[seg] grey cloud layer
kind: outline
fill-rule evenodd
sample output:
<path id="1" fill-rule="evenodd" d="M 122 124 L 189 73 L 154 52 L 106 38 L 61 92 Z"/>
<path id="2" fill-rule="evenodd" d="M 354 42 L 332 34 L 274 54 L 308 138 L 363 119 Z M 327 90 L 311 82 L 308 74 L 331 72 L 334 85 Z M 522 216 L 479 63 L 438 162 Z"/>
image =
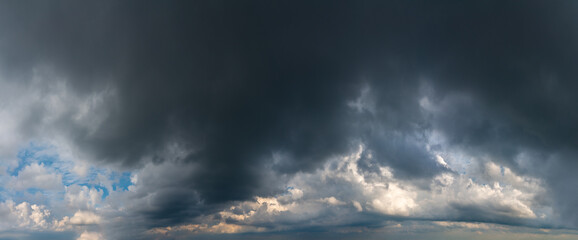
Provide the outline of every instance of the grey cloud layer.
<path id="1" fill-rule="evenodd" d="M 30 109 L 30 114 L 21 122 L 22 134 L 33 137 L 44 134 L 46 129 L 56 129 L 98 164 L 111 164 L 124 169 L 146 169 L 147 164 L 157 164 L 163 174 L 155 179 L 141 179 L 147 183 L 131 200 L 148 202 L 133 209 L 147 227 L 177 224 L 218 210 L 221 205 L 236 200 L 248 200 L 256 196 L 272 196 L 283 191 L 287 180 L 295 173 L 316 171 L 328 158 L 351 153 L 361 140 L 375 157 L 360 161 L 360 167 L 374 172 L 377 166 L 391 166 L 396 177 L 412 182 L 424 190 L 436 175 L 453 172 L 437 163 L 433 153 L 455 149 L 500 163 L 517 173 L 544 179 L 548 187 L 543 202 L 553 201 L 561 225 L 577 227 L 576 160 L 578 108 L 575 95 L 578 57 L 577 3 L 569 1 L 550 3 L 537 1 L 443 2 L 416 1 L 364 2 L 253 2 L 191 1 L 151 2 L 6 1 L 0 9 L 0 68 L 5 79 L 28 85 L 35 74 L 49 75 L 40 86 L 50 86 L 52 79 L 63 79 L 68 89 L 79 96 L 109 92 L 104 109 L 93 116 L 107 116 L 89 125 L 77 120 L 74 112 L 48 124 L 42 120 L 50 108 Z M 494 216 L 484 216 L 485 209 L 465 206 L 454 206 L 476 220 L 496 221 Z M 445 138 L 444 144 L 430 145 L 427 139 L 433 130 Z M 164 163 L 177 164 L 178 168 L 162 168 Z M 157 193 L 156 198 L 146 199 L 146 193 Z"/>

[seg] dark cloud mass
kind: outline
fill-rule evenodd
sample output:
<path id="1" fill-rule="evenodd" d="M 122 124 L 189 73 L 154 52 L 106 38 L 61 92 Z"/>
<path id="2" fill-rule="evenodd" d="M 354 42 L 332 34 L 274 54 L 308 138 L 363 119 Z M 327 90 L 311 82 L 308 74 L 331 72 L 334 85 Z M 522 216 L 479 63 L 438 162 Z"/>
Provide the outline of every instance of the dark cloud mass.
<path id="1" fill-rule="evenodd" d="M 38 71 L 64 79 L 71 88 L 80 95 L 113 88 L 117 97 L 106 108 L 107 118 L 93 131 L 71 120 L 74 116 L 64 117 L 57 126 L 98 164 L 108 164 L 124 169 L 140 169 L 148 163 L 176 162 L 184 170 L 166 171 L 165 180 L 150 183 L 146 192 L 157 192 L 160 197 L 154 198 L 138 211 L 154 226 L 177 224 L 216 210 L 219 204 L 275 194 L 285 190 L 285 179 L 296 173 L 316 171 L 330 158 L 355 151 L 360 141 L 375 158 L 359 164 L 375 164 L 391 167 L 398 178 L 418 182 L 448 170 L 436 163 L 427 146 L 428 133 L 434 129 L 447 138 L 450 145 L 472 154 L 488 156 L 516 172 L 545 179 L 556 212 L 566 227 L 578 227 L 578 195 L 576 191 L 578 132 L 578 99 L 575 93 L 578 87 L 578 2 L 571 1 L 152 1 L 3 1 L 0 8 L 0 70 L 13 81 L 28 81 Z M 486 209 L 455 205 L 458 220 L 521 224 L 517 219 L 502 218 Z M 43 124 L 40 109 L 28 117 L 25 132 L 32 137 L 38 133 L 28 127 Z M 532 152 L 531 167 L 522 166 L 515 159 L 521 152 Z M 434 114 L 424 111 L 420 101 L 424 97 L 440 108 Z M 170 144 L 176 144 L 187 153 L 177 157 L 165 153 Z"/>

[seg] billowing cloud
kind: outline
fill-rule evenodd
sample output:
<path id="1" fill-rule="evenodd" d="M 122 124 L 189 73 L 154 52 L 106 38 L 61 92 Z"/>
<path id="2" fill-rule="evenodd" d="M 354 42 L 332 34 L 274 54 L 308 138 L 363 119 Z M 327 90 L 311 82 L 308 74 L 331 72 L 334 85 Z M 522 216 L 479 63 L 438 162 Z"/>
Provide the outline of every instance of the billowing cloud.
<path id="1" fill-rule="evenodd" d="M 48 224 L 46 218 L 50 215 L 50 211 L 44 208 L 45 206 L 33 204 L 32 205 L 27 202 L 23 202 L 19 204 L 14 203 L 9 201 L 6 205 L 10 212 L 16 219 L 17 223 L 19 227 L 28 227 L 34 229 L 43 229 L 47 228 Z"/>
<path id="2" fill-rule="evenodd" d="M 78 225 L 82 225 L 99 224 L 101 220 L 100 216 L 99 216 L 94 213 L 86 211 L 77 211 L 70 219 L 70 224 Z"/>
<path id="3" fill-rule="evenodd" d="M 64 196 L 66 201 L 68 205 L 77 209 L 93 209 L 96 204 L 100 203 L 103 195 L 103 191 L 95 188 L 90 188 L 86 186 L 73 185 L 66 188 L 66 192 Z"/>
<path id="4" fill-rule="evenodd" d="M 25 190 L 31 188 L 49 189 L 54 190 L 62 187 L 61 176 L 55 173 L 51 173 L 41 164 L 33 164 L 24 167 L 12 180 L 8 185 L 12 187 L 16 190 Z"/>
<path id="5" fill-rule="evenodd" d="M 84 232 L 76 239 L 79 240 L 100 240 L 104 239 L 101 234 L 93 232 Z"/>
<path id="6" fill-rule="evenodd" d="M 533 1 L 435 2 L 427 1 L 397 2 L 252 2 L 110 1 L 87 2 L 59 1 L 6 1 L 0 8 L 0 213 L 2 230 L 15 229 L 16 233 L 40 231 L 70 233 L 81 239 L 136 239 L 208 237 L 220 234 L 327 232 L 340 229 L 369 233 L 399 229 L 410 229 L 413 222 L 422 231 L 492 231 L 501 226 L 542 235 L 539 229 L 558 229 L 561 236 L 578 228 L 576 182 L 578 131 L 576 68 L 577 4 L 569 1 L 552 3 Z"/>

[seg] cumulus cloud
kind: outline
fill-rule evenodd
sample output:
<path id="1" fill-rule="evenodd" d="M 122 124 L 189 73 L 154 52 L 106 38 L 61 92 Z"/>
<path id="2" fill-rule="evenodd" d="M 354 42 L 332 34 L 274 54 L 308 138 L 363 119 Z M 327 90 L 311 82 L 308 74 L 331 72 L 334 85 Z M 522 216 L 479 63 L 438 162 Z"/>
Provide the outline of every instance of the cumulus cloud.
<path id="1" fill-rule="evenodd" d="M 433 222 L 439 226 L 490 229 L 488 225 L 478 222 L 491 222 L 512 225 L 524 224 L 537 226 L 547 224 L 549 220 L 535 213 L 549 208 L 534 201 L 535 197 L 543 193 L 545 185 L 536 179 L 529 179 L 521 185 L 518 180 L 524 178 L 503 167 L 503 174 L 487 179 L 493 181 L 493 185 L 476 182 L 472 179 L 473 175 L 459 174 L 452 171 L 442 173 L 431 179 L 429 188 L 420 188 L 420 183 L 398 178 L 386 167 L 380 167 L 371 171 L 359 167 L 362 160 L 367 160 L 367 149 L 360 145 L 359 150 L 348 155 L 336 158 L 327 162 L 323 168 L 313 173 L 298 174 L 288 182 L 291 186 L 285 193 L 272 197 L 257 197 L 253 200 L 232 205 L 213 215 L 195 220 L 204 223 L 196 225 L 180 225 L 150 230 L 150 234 L 169 234 L 178 232 L 201 233 L 213 233 L 227 225 L 229 233 L 240 232 L 273 231 L 296 229 L 314 226 L 321 227 L 357 225 L 367 220 L 367 214 L 376 214 L 382 218 L 376 221 L 383 226 L 388 225 L 385 219 L 403 219 L 412 220 L 447 219 L 453 221 L 441 221 Z M 481 176 L 494 170 L 497 165 L 491 161 L 478 171 Z M 331 188 L 321 188 L 329 183 L 333 183 Z"/>
<path id="2" fill-rule="evenodd" d="M 32 165 L 25 166 L 12 180 L 9 184 L 16 190 L 25 190 L 31 188 L 37 188 L 51 190 L 58 190 L 62 188 L 62 176 L 56 173 L 50 172 L 44 165 L 40 164 L 30 164 Z"/>
<path id="3" fill-rule="evenodd" d="M 13 230 L 22 231 L 24 232 L 31 231 L 52 232 L 50 231 L 63 232 L 86 229 L 101 223 L 101 216 L 94 212 L 86 211 L 77 211 L 71 216 L 65 216 L 60 219 L 58 219 L 48 207 L 44 205 L 32 204 L 28 202 L 24 202 L 16 203 L 12 200 L 8 200 L 0 203 L 0 217 L 4 220 L 2 224 L 0 224 L 0 231 Z"/>
<path id="4" fill-rule="evenodd" d="M 96 204 L 100 203 L 103 195 L 103 191 L 98 189 L 92 188 L 88 188 L 87 186 L 71 185 L 73 186 L 66 187 L 66 189 L 64 197 L 68 205 L 74 208 L 79 209 L 94 209 Z"/>
<path id="5" fill-rule="evenodd" d="M 98 233 L 92 232 L 84 232 L 76 239 L 79 240 L 100 240 L 104 239 L 102 235 Z"/>
<path id="6" fill-rule="evenodd" d="M 187 233 L 228 233 L 284 231 L 301 229 L 380 225 L 398 226 L 387 221 L 405 220 L 436 221 L 435 227 L 468 227 L 469 221 L 535 227 L 577 228 L 577 150 L 576 75 L 576 4 L 571 2 L 472 2 L 453 4 L 426 1 L 398 2 L 343 2 L 332 4 L 301 2 L 172 2 L 102 1 L 86 3 L 58 0 L 54 2 L 32 1 L 8 1 L 0 9 L 0 124 L 0 183 L 6 186 L 0 193 L 0 214 L 24 229 L 49 228 L 76 232 L 82 238 L 147 238 Z M 28 154 L 29 145 L 39 142 L 53 147 L 51 156 Z"/>
<path id="7" fill-rule="evenodd" d="M 17 217 L 17 222 L 19 227 L 25 227 L 33 229 L 43 229 L 47 228 L 48 224 L 46 220 L 47 217 L 50 216 L 50 211 L 43 206 L 34 204 L 30 204 L 27 202 L 23 202 L 19 204 L 9 201 L 6 204 L 12 214 Z"/>
<path id="8" fill-rule="evenodd" d="M 99 216 L 92 212 L 84 211 L 77 211 L 69 220 L 70 224 L 77 225 L 82 225 L 99 224 L 101 220 L 100 216 Z"/>

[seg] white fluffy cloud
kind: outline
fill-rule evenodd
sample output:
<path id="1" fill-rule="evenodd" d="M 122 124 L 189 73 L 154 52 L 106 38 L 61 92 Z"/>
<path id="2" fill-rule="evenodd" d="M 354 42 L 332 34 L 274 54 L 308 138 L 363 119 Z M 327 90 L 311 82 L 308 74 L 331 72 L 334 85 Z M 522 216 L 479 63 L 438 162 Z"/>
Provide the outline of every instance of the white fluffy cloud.
<path id="1" fill-rule="evenodd" d="M 41 164 L 33 163 L 33 164 L 26 166 L 19 172 L 17 176 L 13 177 L 9 185 L 16 190 L 25 190 L 31 188 L 36 188 L 50 190 L 58 190 L 62 188 L 62 176 L 56 173 L 50 172 L 45 166 Z"/>
<path id="2" fill-rule="evenodd" d="M 102 235 L 100 233 L 94 232 L 88 232 L 84 231 L 77 239 L 78 240 L 100 240 L 104 239 Z"/>
<path id="3" fill-rule="evenodd" d="M 78 209 L 94 209 L 96 204 L 100 203 L 103 195 L 103 191 L 98 189 L 93 188 L 89 188 L 86 186 L 73 185 L 66 188 L 66 192 L 64 197 L 68 205 L 69 206 Z"/>
<path id="4" fill-rule="evenodd" d="M 9 199 L 8 201 L 0 203 L 0 217 L 3 221 L 0 225 L 0 231 L 11 229 L 21 230 L 48 231 L 64 231 L 81 230 L 88 226 L 100 224 L 102 219 L 101 216 L 94 212 L 88 211 L 77 211 L 72 217 L 66 216 L 59 220 L 54 217 L 49 209 L 44 205 L 32 204 L 25 202 L 16 203 Z"/>
<path id="5" fill-rule="evenodd" d="M 47 218 L 50 216 L 50 211 L 44 208 L 45 206 L 33 204 L 29 204 L 28 202 L 24 202 L 17 204 L 9 200 L 5 205 L 9 208 L 12 215 L 16 216 L 18 227 L 28 228 L 33 229 L 46 229 L 48 226 Z"/>
<path id="6" fill-rule="evenodd" d="M 77 211 L 70 219 L 70 224 L 77 225 L 84 225 L 99 224 L 101 221 L 101 217 L 98 215 L 92 212 L 86 211 Z"/>

